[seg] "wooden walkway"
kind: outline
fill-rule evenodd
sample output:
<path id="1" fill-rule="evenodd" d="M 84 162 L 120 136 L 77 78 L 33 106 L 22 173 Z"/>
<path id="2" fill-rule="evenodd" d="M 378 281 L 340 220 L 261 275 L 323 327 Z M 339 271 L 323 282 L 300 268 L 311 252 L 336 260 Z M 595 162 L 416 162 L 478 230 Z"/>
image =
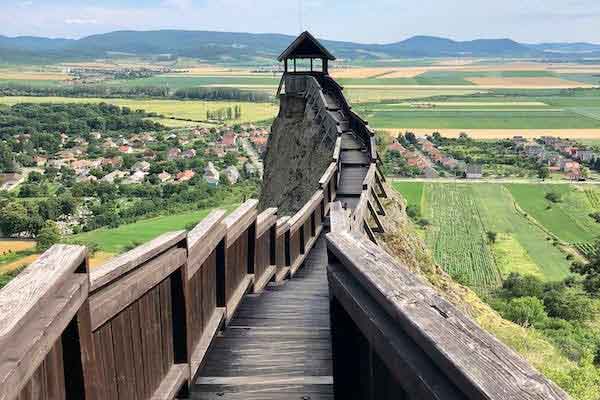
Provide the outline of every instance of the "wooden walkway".
<path id="1" fill-rule="evenodd" d="M 363 182 L 368 172 L 370 160 L 366 152 L 362 151 L 362 146 L 359 140 L 351 133 L 344 133 L 342 136 L 341 155 L 341 169 L 339 187 L 338 186 L 336 201 L 340 201 L 344 205 L 351 209 L 355 208 L 358 202 L 363 189 Z"/>
<path id="2" fill-rule="evenodd" d="M 292 279 L 279 286 L 270 284 L 262 294 L 246 296 L 232 321 L 222 335 L 216 338 L 205 365 L 194 383 L 192 398 L 198 400 L 243 400 L 271 399 L 276 400 L 301 399 L 320 400 L 333 399 L 333 387 L 331 353 L 328 287 L 326 273 L 327 259 L 325 239 L 322 235 L 308 256 L 304 265 Z"/>
<path id="3" fill-rule="evenodd" d="M 333 399 L 333 385 L 328 284 L 326 272 L 327 266 L 327 254 L 325 240 L 322 235 L 306 258 L 303 266 L 292 279 L 279 286 L 270 283 L 263 294 L 246 296 L 232 321 L 225 331 L 216 339 L 199 374 L 192 387 L 192 398 L 196 400 L 290 400 L 320 400 Z M 365 147 L 351 130 L 342 133 L 340 178 L 336 199 L 351 209 L 355 208 L 363 190 L 363 182 L 369 169 L 370 159 Z M 325 93 L 328 102 L 339 110 L 329 111 L 344 127 L 349 121 L 339 107 L 339 101 L 333 94 Z"/>

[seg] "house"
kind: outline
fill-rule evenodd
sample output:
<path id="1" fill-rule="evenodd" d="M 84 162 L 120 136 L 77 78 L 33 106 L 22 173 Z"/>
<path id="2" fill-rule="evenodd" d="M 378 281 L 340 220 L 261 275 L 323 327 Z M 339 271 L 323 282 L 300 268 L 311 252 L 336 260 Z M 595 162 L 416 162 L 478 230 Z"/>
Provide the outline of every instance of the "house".
<path id="1" fill-rule="evenodd" d="M 562 143 L 564 144 L 559 145 L 559 151 L 564 154 L 568 156 L 568 157 L 572 157 L 576 154 L 578 149 L 570 144 L 566 143 Z"/>
<path id="2" fill-rule="evenodd" d="M 129 174 L 123 171 L 117 170 L 108 174 L 101 179 L 102 182 L 113 183 L 117 180 L 125 177 Z"/>
<path id="3" fill-rule="evenodd" d="M 431 159 L 435 162 L 441 162 L 444 157 L 443 153 L 437 149 L 434 148 L 428 153 Z"/>
<path id="4" fill-rule="evenodd" d="M 215 145 L 211 147 L 210 147 L 205 150 L 205 154 L 208 155 L 213 155 L 219 158 L 224 158 L 226 154 L 226 152 L 224 146 L 220 145 Z"/>
<path id="5" fill-rule="evenodd" d="M 513 147 L 517 149 L 521 149 L 524 148 L 527 143 L 527 139 L 526 139 L 522 136 L 514 136 L 511 140 Z"/>
<path id="6" fill-rule="evenodd" d="M 146 143 L 154 141 L 154 138 L 148 133 L 144 133 L 142 134 L 136 135 L 131 138 L 130 145 L 136 148 L 143 148 L 146 144 Z"/>
<path id="7" fill-rule="evenodd" d="M 395 141 L 394 142 L 388 145 L 387 147 L 387 151 L 395 151 L 401 153 L 406 149 L 399 143 Z"/>
<path id="8" fill-rule="evenodd" d="M 179 182 L 186 182 L 190 180 L 195 176 L 195 172 L 191 170 L 184 170 L 186 171 L 179 172 L 176 176 L 176 180 Z"/>
<path id="9" fill-rule="evenodd" d="M 215 187 L 219 185 L 220 179 L 220 174 L 212 162 L 208 162 L 207 166 L 205 168 L 203 177 L 211 187 Z"/>
<path id="10" fill-rule="evenodd" d="M 136 171 L 124 181 L 128 184 L 133 184 L 142 183 L 145 179 L 145 178 L 148 173 L 141 170 L 137 170 L 139 171 Z"/>
<path id="11" fill-rule="evenodd" d="M 260 136 L 256 137 L 254 137 L 250 139 L 250 140 L 260 154 L 264 154 L 266 152 L 268 140 L 268 137 Z"/>
<path id="12" fill-rule="evenodd" d="M 80 137 L 77 137 L 73 139 L 73 142 L 77 144 L 79 146 L 84 147 L 88 145 L 88 143 L 84 138 Z"/>
<path id="13" fill-rule="evenodd" d="M 208 134 L 209 132 L 210 131 L 206 128 L 194 128 L 196 129 L 192 129 L 191 134 L 196 137 L 204 136 Z"/>
<path id="14" fill-rule="evenodd" d="M 78 176 L 77 182 L 81 182 L 87 183 L 91 182 L 95 182 L 98 180 L 96 176 L 92 175 L 88 175 L 86 176 Z"/>
<path id="15" fill-rule="evenodd" d="M 75 160 L 75 154 L 71 151 L 63 150 L 56 153 L 56 154 L 58 158 L 69 161 L 70 160 Z"/>
<path id="16" fill-rule="evenodd" d="M 195 157 L 197 153 L 195 149 L 189 149 L 185 151 L 180 155 L 184 158 L 190 159 Z"/>
<path id="17" fill-rule="evenodd" d="M 59 159 L 50 159 L 52 160 L 48 160 L 46 165 L 53 168 L 59 169 L 64 166 L 68 166 L 68 164 L 65 160 Z"/>
<path id="18" fill-rule="evenodd" d="M 540 145 L 535 144 L 532 144 L 525 146 L 525 154 L 529 157 L 538 157 L 544 154 L 544 148 Z"/>
<path id="19" fill-rule="evenodd" d="M 578 171 L 581 169 L 581 165 L 576 161 L 569 160 L 564 158 L 561 162 L 560 166 L 560 170 L 564 172 L 569 172 Z"/>
<path id="20" fill-rule="evenodd" d="M 541 138 L 544 144 L 549 146 L 553 146 L 560 141 L 560 139 L 556 137 L 546 136 L 542 136 Z"/>
<path id="21" fill-rule="evenodd" d="M 166 158 L 171 161 L 174 160 L 179 159 L 181 155 L 182 152 L 181 149 L 177 148 L 172 148 L 168 150 L 166 154 Z"/>
<path id="22" fill-rule="evenodd" d="M 37 167 L 44 167 L 46 164 L 48 160 L 48 158 L 47 157 L 39 156 L 39 155 L 34 157 L 34 161 Z"/>
<path id="23" fill-rule="evenodd" d="M 439 177 L 439 176 L 438 172 L 434 169 L 430 167 L 427 167 L 423 169 L 423 176 L 426 178 L 435 178 Z"/>
<path id="24" fill-rule="evenodd" d="M 127 154 L 131 154 L 133 151 L 133 150 L 128 144 L 124 144 L 120 146 L 119 147 L 119 153 Z"/>
<path id="25" fill-rule="evenodd" d="M 90 170 L 93 168 L 92 163 L 88 160 L 78 160 L 71 163 L 71 168 L 75 171 L 77 175 L 81 176 L 85 176 L 89 175 Z"/>
<path id="26" fill-rule="evenodd" d="M 145 161 L 138 161 L 132 166 L 131 170 L 134 171 L 139 171 L 148 172 L 150 169 L 151 165 L 149 162 Z"/>
<path id="27" fill-rule="evenodd" d="M 255 166 L 252 163 L 248 162 L 244 164 L 244 171 L 246 174 L 246 175 L 251 177 L 257 175 L 257 170 Z"/>
<path id="28" fill-rule="evenodd" d="M 106 149 L 116 148 L 118 147 L 116 143 L 111 139 L 113 138 L 109 138 L 105 140 L 101 146 L 102 147 Z"/>
<path id="29" fill-rule="evenodd" d="M 548 166 L 550 170 L 554 170 L 555 171 L 560 170 L 560 166 L 563 159 L 563 156 L 559 155 L 560 154 L 553 153 L 548 156 L 546 160 Z"/>
<path id="30" fill-rule="evenodd" d="M 240 177 L 240 174 L 237 168 L 233 166 L 228 166 L 223 172 L 224 177 L 226 178 L 229 183 L 229 184 L 233 185 L 237 183 Z"/>
<path id="31" fill-rule="evenodd" d="M 578 181 L 583 180 L 583 178 L 580 170 L 577 170 L 567 173 L 567 179 L 571 181 Z"/>
<path id="32" fill-rule="evenodd" d="M 145 149 L 143 153 L 143 157 L 146 159 L 153 159 L 156 157 L 156 153 L 153 150 L 149 149 Z"/>
<path id="33" fill-rule="evenodd" d="M 161 182 L 162 183 L 168 182 L 172 180 L 172 175 L 167 172 L 163 171 L 163 172 L 157 175 L 158 178 Z"/>
<path id="34" fill-rule="evenodd" d="M 233 133 L 234 132 L 230 132 L 224 134 L 221 141 L 221 145 L 222 143 L 226 149 L 237 149 L 237 134 Z"/>
<path id="35" fill-rule="evenodd" d="M 578 149 L 575 155 L 575 157 L 579 160 L 583 162 L 588 162 L 593 160 L 594 158 L 594 154 L 592 150 L 590 150 Z"/>
<path id="36" fill-rule="evenodd" d="M 483 175 L 482 169 L 482 165 L 478 164 L 469 164 L 466 166 L 465 173 L 465 177 L 468 179 L 481 179 Z"/>
<path id="37" fill-rule="evenodd" d="M 445 168 L 450 169 L 457 169 L 459 166 L 459 162 L 455 159 L 451 157 L 444 157 L 443 159 L 442 157 L 441 163 Z"/>
<path id="38" fill-rule="evenodd" d="M 109 166 L 109 165 L 115 168 L 117 168 L 121 166 L 123 161 L 121 157 L 114 157 L 112 158 L 106 158 L 102 160 L 102 166 Z"/>

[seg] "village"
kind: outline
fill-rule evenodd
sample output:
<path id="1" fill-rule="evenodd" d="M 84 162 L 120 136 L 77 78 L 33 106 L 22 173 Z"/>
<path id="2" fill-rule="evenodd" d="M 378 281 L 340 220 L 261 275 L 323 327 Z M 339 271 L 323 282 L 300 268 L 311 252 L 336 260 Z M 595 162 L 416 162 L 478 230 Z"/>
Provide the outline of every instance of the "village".
<path id="1" fill-rule="evenodd" d="M 600 153 L 574 140 L 547 136 L 542 136 L 533 140 L 520 136 L 515 136 L 511 139 L 492 141 L 470 140 L 466 134 L 456 139 L 444 138 L 435 133 L 431 136 L 417 136 L 408 132 L 392 140 L 386 147 L 386 156 L 385 161 L 388 171 L 392 175 L 430 179 L 448 177 L 471 179 L 494 178 L 549 178 L 572 181 L 596 180 L 595 172 L 600 170 Z"/>
<path id="2" fill-rule="evenodd" d="M 72 170 L 76 182 L 93 182 L 98 181 L 110 183 L 140 184 L 146 181 L 154 184 L 187 182 L 199 175 L 210 187 L 215 187 L 224 182 L 234 186 L 242 177 L 262 177 L 262 162 L 260 158 L 265 152 L 269 131 L 249 124 L 235 127 L 182 129 L 165 134 L 161 132 L 145 132 L 117 138 L 105 137 L 99 132 L 92 132 L 88 135 L 89 141 L 82 136 L 72 138 L 63 133 L 60 134 L 60 150 L 53 156 L 38 154 L 33 157 L 34 165 L 30 168 L 22 168 L 20 172 L 8 174 L 2 188 L 10 191 L 27 179 L 27 175 L 32 171 L 43 172 L 49 169 L 61 171 Z M 91 147 L 89 140 L 97 144 L 103 156 L 92 157 L 89 151 Z M 25 145 L 30 138 L 29 134 L 22 134 L 16 137 L 18 142 Z M 256 154 L 249 154 L 244 149 L 254 150 Z M 165 142 L 173 145 L 165 146 Z"/>
<path id="3" fill-rule="evenodd" d="M 22 133 L 14 136 L 13 147 L 23 150 L 13 155 L 9 170 L 0 175 L 0 218 L 1 232 L 6 236 L 27 239 L 37 236 L 44 225 L 44 220 L 51 219 L 61 235 L 70 235 L 106 227 L 112 228 L 153 216 L 176 214 L 190 210 L 205 209 L 223 202 L 237 203 L 256 192 L 263 173 L 263 159 L 270 131 L 250 124 L 232 126 L 145 130 L 140 132 L 122 131 L 93 131 L 80 134 L 75 132 L 50 134 Z M 39 146 L 40 136 L 46 140 L 45 145 Z"/>

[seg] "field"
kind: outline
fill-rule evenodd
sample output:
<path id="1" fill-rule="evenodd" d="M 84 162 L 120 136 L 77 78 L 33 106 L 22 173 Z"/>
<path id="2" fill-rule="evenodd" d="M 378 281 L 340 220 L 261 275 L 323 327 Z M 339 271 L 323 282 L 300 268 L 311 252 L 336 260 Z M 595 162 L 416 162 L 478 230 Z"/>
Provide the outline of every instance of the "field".
<path id="1" fill-rule="evenodd" d="M 551 136 L 575 139 L 585 144 L 594 145 L 600 145 L 600 129 L 499 129 L 446 129 L 416 128 L 407 127 L 405 128 L 383 129 L 393 137 L 397 137 L 399 133 L 403 133 L 407 131 L 413 132 L 417 135 L 428 135 L 437 130 L 443 137 L 457 138 L 462 133 L 468 132 L 469 137 L 475 139 L 496 139 L 511 138 L 518 135 L 531 139 L 538 138 L 542 136 Z"/>
<path id="2" fill-rule="evenodd" d="M 0 256 L 10 252 L 17 252 L 31 249 L 35 247 L 35 241 L 8 240 L 0 240 Z"/>
<path id="3" fill-rule="evenodd" d="M 446 186 L 442 187 L 426 185 L 423 202 L 426 206 L 422 214 L 433 224 L 427 229 L 426 240 L 433 251 L 434 257 L 440 265 L 457 280 L 465 282 L 474 287 L 481 289 L 493 288 L 500 284 L 501 278 L 498 269 L 495 264 L 492 251 L 487 244 L 486 231 L 479 214 L 477 200 L 471 191 L 471 187 Z"/>
<path id="4" fill-rule="evenodd" d="M 146 242 L 166 232 L 171 231 L 185 229 L 186 226 L 196 223 L 203 219 L 211 211 L 207 209 L 179 214 L 142 220 L 135 223 L 124 225 L 114 229 L 100 229 L 76 235 L 70 238 L 70 241 L 86 244 L 96 244 L 100 253 L 117 254 L 124 252 L 128 247 Z"/>
<path id="5" fill-rule="evenodd" d="M 66 81 L 71 79 L 69 75 L 60 72 L 38 71 L 29 71 L 7 70 L 0 69 L 0 81 L 20 80 L 23 81 Z"/>
<path id="6" fill-rule="evenodd" d="M 207 209 L 166 216 L 158 217 L 139 221 L 135 223 L 124 225 L 114 229 L 100 229 L 72 236 L 64 239 L 65 242 L 89 245 L 95 244 L 97 251 L 90 259 L 90 266 L 94 268 L 104 263 L 114 256 L 123 252 L 132 247 L 148 241 L 166 232 L 184 229 L 190 225 L 199 222 L 212 210 Z M 19 241 L 5 240 L 0 242 L 0 276 L 17 270 L 35 261 L 39 256 L 34 250 L 35 242 L 29 241 Z M 223 208 L 230 211 L 236 206 L 230 205 Z M 11 254 L 7 250 L 18 251 L 21 253 Z"/>
<path id="7" fill-rule="evenodd" d="M 513 196 L 507 185 L 478 183 L 474 184 L 395 182 L 394 187 L 407 198 L 408 203 L 423 207 L 421 213 L 432 224 L 424 229 L 426 240 L 437 262 L 452 275 L 467 282 L 476 289 L 485 290 L 495 287 L 511 272 L 518 272 L 536 275 L 545 280 L 553 281 L 562 279 L 568 275 L 570 264 L 560 246 L 556 245 L 549 234 L 542 228 L 541 223 L 520 211 L 521 206 Z M 487 232 L 497 232 L 496 242 L 490 242 L 487 237 Z M 531 184 L 522 186 L 536 189 L 537 185 Z M 536 198 L 537 202 L 543 204 L 545 200 L 543 194 L 541 200 Z M 582 233 L 581 241 L 586 240 L 586 234 Z"/>
<path id="8" fill-rule="evenodd" d="M 13 271 L 37 259 L 37 255 L 34 255 L 36 245 L 35 241 L 15 240 L 0 240 L 0 274 L 2 274 Z"/>
<path id="9" fill-rule="evenodd" d="M 484 137 L 497 137 L 515 129 L 526 135 L 520 130 L 553 130 L 556 135 L 595 139 L 600 137 L 599 131 L 589 132 L 585 130 L 600 130 L 600 91 L 586 88 L 600 86 L 600 65 L 566 63 L 557 64 L 523 61 L 513 62 L 509 61 L 476 59 L 460 60 L 407 59 L 360 63 L 352 66 L 334 66 L 331 73 L 345 88 L 345 92 L 357 111 L 368 120 L 374 129 L 445 131 L 452 135 L 459 131 L 478 130 L 475 134 Z M 264 91 L 274 93 L 280 81 L 280 72 L 255 72 L 252 68 L 236 66 L 229 67 L 205 65 L 193 60 L 181 60 L 175 67 L 174 72 L 140 79 L 102 81 L 99 85 L 126 87 L 167 87 L 171 89 L 198 87 L 226 87 Z M 53 87 L 64 85 L 64 80 L 71 78 L 62 72 L 67 66 L 111 70 L 117 67 L 149 67 L 143 60 L 123 60 L 40 67 L 0 69 L 0 85 L 15 83 Z M 233 104 L 229 102 L 210 103 L 163 100 L 131 100 L 126 103 L 110 98 L 113 103 L 124 104 L 173 117 L 203 121 L 208 107 L 213 109 Z M 276 105 L 264 103 L 255 105 L 244 104 L 243 118 L 239 122 L 251 122 L 269 120 L 276 115 Z M 163 120 L 166 125 L 174 127 L 190 126 L 188 122 Z M 431 108 L 413 107 L 415 101 L 430 101 Z M 576 92 L 568 92 L 563 89 L 581 88 Z"/>
<path id="10" fill-rule="evenodd" d="M 529 88 L 533 89 L 554 88 L 592 87 L 595 85 L 585 82 L 571 81 L 561 77 L 543 76 L 537 77 L 479 77 L 467 78 L 468 81 L 480 86 L 503 88 Z"/>
<path id="11" fill-rule="evenodd" d="M 517 135 L 530 137 L 548 135 L 576 138 L 600 139 L 600 89 L 582 89 L 571 92 L 550 89 L 538 90 L 509 90 L 505 89 L 488 91 L 484 93 L 468 94 L 455 96 L 445 95 L 394 101 L 388 100 L 370 102 L 357 105 L 355 109 L 368 120 L 373 128 L 398 131 L 412 131 L 418 134 L 430 134 L 434 131 L 438 131 L 445 136 L 457 137 L 461 132 L 467 132 L 472 138 L 502 138 Z"/>
<path id="12" fill-rule="evenodd" d="M 569 129 L 600 129 L 600 120 L 574 111 L 570 109 L 550 106 L 514 105 L 499 105 L 497 99 L 494 105 L 484 105 L 480 102 L 474 105 L 439 105 L 429 108 L 411 107 L 401 103 L 397 104 L 363 104 L 356 107 L 359 113 L 366 118 L 375 129 L 411 128 L 421 129 L 429 128 L 434 130 L 453 129 L 465 130 L 476 129 L 552 129 L 556 130 Z"/>
<path id="13" fill-rule="evenodd" d="M 171 128 L 177 128 L 196 127 L 200 126 L 201 127 L 214 127 L 214 124 L 210 123 L 201 123 L 189 121 L 180 120 L 167 118 L 147 118 L 147 119 L 161 124 L 164 126 Z"/>
<path id="14" fill-rule="evenodd" d="M 0 104 L 13 105 L 19 103 L 98 103 L 103 102 L 131 108 L 133 110 L 141 109 L 150 112 L 154 112 L 167 117 L 172 117 L 202 121 L 206 121 L 206 112 L 234 106 L 235 104 L 242 106 L 242 116 L 240 120 L 231 122 L 254 122 L 266 120 L 274 117 L 278 111 L 278 107 L 272 103 L 227 102 L 223 101 L 209 101 L 173 100 L 149 100 L 127 99 L 81 98 L 55 97 L 25 97 L 16 96 L 12 97 L 0 97 Z"/>
<path id="15" fill-rule="evenodd" d="M 422 213 L 423 203 L 423 184 L 407 184 L 402 186 L 402 194 L 407 203 L 407 205 L 414 206 L 420 215 Z"/>
<path id="16" fill-rule="evenodd" d="M 589 201 L 589 197 L 597 198 L 600 193 L 595 189 L 587 189 L 592 194 L 586 194 L 585 190 L 572 185 L 534 185 L 510 184 L 506 186 L 523 211 L 529 214 L 550 232 L 562 240 L 569 243 L 589 242 L 600 238 L 600 224 L 597 223 L 588 215 L 596 209 Z M 560 202 L 553 203 L 545 198 L 546 194 L 552 192 L 560 195 Z"/>
<path id="17" fill-rule="evenodd" d="M 358 86 L 348 87 L 346 86 L 344 91 L 350 102 L 357 103 L 367 103 L 387 101 L 396 101 L 400 100 L 428 98 L 434 96 L 457 96 L 470 95 L 483 92 L 473 89 L 439 88 L 430 88 L 425 86 L 421 87 L 386 87 L 388 86 L 369 88 L 365 88 Z"/>

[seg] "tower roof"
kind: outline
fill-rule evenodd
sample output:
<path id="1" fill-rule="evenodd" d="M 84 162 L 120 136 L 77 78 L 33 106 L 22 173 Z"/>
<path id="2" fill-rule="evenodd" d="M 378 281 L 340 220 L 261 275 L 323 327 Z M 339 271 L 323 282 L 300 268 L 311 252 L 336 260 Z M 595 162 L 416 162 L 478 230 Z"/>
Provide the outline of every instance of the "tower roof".
<path id="1" fill-rule="evenodd" d="M 305 31 L 293 41 L 284 52 L 279 56 L 278 61 L 283 61 L 284 59 L 297 58 L 297 59 L 304 58 L 320 58 L 327 59 L 332 61 L 336 59 L 316 38 L 307 31 Z"/>

